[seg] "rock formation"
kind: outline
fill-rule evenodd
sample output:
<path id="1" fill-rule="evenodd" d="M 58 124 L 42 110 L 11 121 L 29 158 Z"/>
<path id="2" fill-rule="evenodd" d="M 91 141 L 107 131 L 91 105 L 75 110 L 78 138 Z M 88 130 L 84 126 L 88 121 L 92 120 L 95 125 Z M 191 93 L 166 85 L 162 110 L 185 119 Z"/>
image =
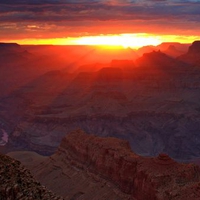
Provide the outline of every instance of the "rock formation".
<path id="1" fill-rule="evenodd" d="M 8 49 L 16 49 L 14 50 L 19 49 L 20 49 L 21 46 L 19 44 L 15 43 L 0 43 L 0 49 L 5 49 L 3 50 Z"/>
<path id="2" fill-rule="evenodd" d="M 97 69 L 95 66 L 96 61 L 88 67 L 84 65 L 83 59 L 78 61 L 81 67 L 80 72 L 72 73 L 60 69 L 64 64 L 67 69 L 72 67 L 61 60 L 60 54 L 67 60 L 73 57 L 77 59 L 81 57 L 81 55 L 74 56 L 80 49 L 83 54 L 90 51 L 85 47 L 49 47 L 26 47 L 29 52 L 38 48 L 38 53 L 45 52 L 47 57 L 37 57 L 37 59 L 22 66 L 14 64 L 10 57 L 12 68 L 4 67 L 5 57 L 2 57 L 4 61 L 0 69 L 0 120 L 4 118 L 8 125 L 1 125 L 0 129 L 4 129 L 8 133 L 9 139 L 7 145 L 4 146 L 5 152 L 20 150 L 28 150 L 35 151 L 44 155 L 50 155 L 54 153 L 65 133 L 75 129 L 80 128 L 89 133 L 94 133 L 100 136 L 111 136 L 128 140 L 133 151 L 141 155 L 155 156 L 161 152 L 165 152 L 175 159 L 187 161 L 200 157 L 200 137 L 199 133 L 200 111 L 200 84 L 199 80 L 200 68 L 186 64 L 165 54 L 160 51 L 156 52 L 146 53 L 135 63 L 124 57 L 123 59 L 112 57 L 113 61 L 106 64 L 97 64 Z M 59 54 L 59 58 L 55 56 L 54 53 Z M 179 49 L 174 43 L 174 45 L 178 51 Z M 171 44 L 168 44 L 164 47 L 166 48 Z"/>
<path id="3" fill-rule="evenodd" d="M 194 41 L 190 47 L 189 48 L 188 52 L 185 54 L 178 57 L 178 59 L 191 64 L 200 66 L 200 41 Z"/>
<path id="4" fill-rule="evenodd" d="M 183 54 L 184 52 L 185 51 L 178 50 L 174 45 L 170 45 L 164 52 L 166 54 L 170 56 L 175 58 Z"/>
<path id="5" fill-rule="evenodd" d="M 194 41 L 190 47 L 189 48 L 188 53 L 191 54 L 199 54 L 200 52 L 200 41 Z"/>
<path id="6" fill-rule="evenodd" d="M 169 56 L 159 50 L 160 51 L 154 51 L 150 53 L 147 53 L 143 54 L 143 56 L 136 60 L 136 64 L 141 67 L 148 67 L 149 69 L 151 68 L 153 69 L 159 67 L 160 69 L 169 70 L 171 71 L 172 70 L 175 68 L 179 67 L 179 68 L 183 66 L 183 62 L 182 64 L 181 62 L 176 60 Z"/>
<path id="7" fill-rule="evenodd" d="M 27 169 L 20 164 L 20 162 L 13 159 L 7 156 L 3 155 L 0 154 L 0 199 L 3 200 L 56 200 L 60 200 L 63 198 L 58 197 L 48 190 L 33 178 L 33 177 Z"/>
<path id="8" fill-rule="evenodd" d="M 120 68 L 124 70 L 133 70 L 135 66 L 134 62 L 131 60 L 112 60 L 110 64 L 111 67 L 116 68 Z"/>
<path id="9" fill-rule="evenodd" d="M 163 51 L 167 50 L 170 46 L 174 46 L 177 50 L 182 51 L 186 53 L 188 49 L 188 47 L 191 45 L 186 43 L 182 44 L 184 43 L 172 42 L 164 42 L 162 43 L 155 47 L 157 47 L 157 51 L 159 48 L 162 52 Z"/>
<path id="10" fill-rule="evenodd" d="M 144 53 L 150 53 L 154 51 L 158 51 L 159 50 L 167 54 L 168 55 L 172 55 L 170 56 L 175 57 L 182 54 L 187 52 L 188 50 L 188 48 L 190 44 L 183 44 L 176 42 L 165 42 L 160 44 L 156 46 L 149 45 L 151 46 L 144 46 L 138 49 L 137 52 L 141 57 Z"/>
<path id="11" fill-rule="evenodd" d="M 70 133 L 63 139 L 56 153 L 39 166 L 33 169 L 34 173 L 40 179 L 47 180 L 42 183 L 47 185 L 51 188 L 63 181 L 58 179 L 52 186 L 48 179 L 54 177 L 61 177 L 61 172 L 73 184 L 74 174 L 78 173 L 82 174 L 79 178 L 79 190 L 75 192 L 81 192 L 81 199 L 87 199 L 88 191 L 83 189 L 85 187 L 80 187 L 80 183 L 87 183 L 88 187 L 92 186 L 88 181 L 88 176 L 101 183 L 100 185 L 110 185 L 110 189 L 114 191 L 118 195 L 119 199 L 156 200 L 187 200 L 189 199 L 196 200 L 200 198 L 200 168 L 193 164 L 184 164 L 178 163 L 165 154 L 161 154 L 157 157 L 143 157 L 133 153 L 127 141 L 114 138 L 101 138 L 93 135 L 89 135 L 80 130 L 78 130 Z M 73 191 L 72 185 L 66 184 L 65 183 L 66 191 L 70 186 Z M 118 199 L 117 197 L 113 198 L 113 196 L 109 199 Z M 82 173 L 87 172 L 87 176 Z M 57 191 L 58 193 L 62 193 L 62 191 Z M 97 199 L 103 199 L 101 196 Z M 64 189 L 61 185 L 60 189 Z M 103 195 L 100 191 L 100 196 Z"/>

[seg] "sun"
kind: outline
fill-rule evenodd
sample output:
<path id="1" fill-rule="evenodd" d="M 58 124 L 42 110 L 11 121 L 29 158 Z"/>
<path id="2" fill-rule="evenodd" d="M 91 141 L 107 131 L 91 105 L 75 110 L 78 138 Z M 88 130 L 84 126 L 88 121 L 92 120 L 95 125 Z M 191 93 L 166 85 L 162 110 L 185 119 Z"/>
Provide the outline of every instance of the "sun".
<path id="1" fill-rule="evenodd" d="M 130 47 L 135 49 L 139 48 L 143 46 L 150 45 L 157 45 L 161 43 L 161 41 L 158 37 L 154 37 L 147 34 L 121 34 L 119 35 L 108 35 L 92 36 L 82 37 L 77 39 L 76 42 L 79 45 L 99 45 L 104 46 L 102 45 L 109 46 L 122 46 L 125 48 L 126 48 Z"/>

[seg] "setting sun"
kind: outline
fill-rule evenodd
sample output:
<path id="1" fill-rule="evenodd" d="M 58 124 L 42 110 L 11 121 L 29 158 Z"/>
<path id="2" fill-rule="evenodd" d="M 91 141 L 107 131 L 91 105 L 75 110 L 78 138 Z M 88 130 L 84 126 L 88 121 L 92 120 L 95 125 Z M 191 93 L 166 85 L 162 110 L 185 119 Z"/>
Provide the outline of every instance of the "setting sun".
<path id="1" fill-rule="evenodd" d="M 140 34 L 122 34 L 118 35 L 111 35 L 103 36 L 105 35 L 97 36 L 93 36 L 83 37 L 79 39 L 77 39 L 76 43 L 82 45 L 97 45 L 116 46 L 122 46 L 125 48 L 130 47 L 134 48 L 138 48 L 145 45 L 157 45 L 162 42 L 161 41 L 161 40 L 156 37 L 150 36 L 146 34 L 138 35 Z"/>
<path id="2" fill-rule="evenodd" d="M 130 47 L 135 49 L 148 45 L 155 45 L 155 46 L 161 43 L 162 43 L 162 39 L 158 36 L 151 35 L 146 33 L 142 33 L 134 34 L 124 33 L 126 34 L 120 34 L 100 35 L 92 36 L 72 37 L 62 38 L 42 39 L 36 39 L 38 40 L 32 39 L 26 39 L 18 41 L 17 42 L 21 44 L 43 44 L 64 45 L 95 45 L 106 46 L 112 48 L 117 46 L 119 47 L 120 46 L 125 48 Z"/>
<path id="3" fill-rule="evenodd" d="M 6 42 L 16 42 L 22 45 L 90 45 L 88 46 L 94 45 L 103 46 L 107 48 L 112 48 L 121 47 L 125 48 L 129 47 L 135 49 L 137 49 L 143 46 L 152 45 L 156 46 L 164 42 L 169 42 L 174 41 L 172 42 L 190 43 L 193 41 L 198 39 L 198 37 L 196 36 L 192 36 L 172 35 L 156 35 L 145 33 L 134 33 L 136 34 L 129 33 L 125 33 L 123 34 L 105 34 L 89 36 L 72 37 L 52 38 L 37 39 L 33 38 L 29 38 L 14 40 L 9 40 Z"/>

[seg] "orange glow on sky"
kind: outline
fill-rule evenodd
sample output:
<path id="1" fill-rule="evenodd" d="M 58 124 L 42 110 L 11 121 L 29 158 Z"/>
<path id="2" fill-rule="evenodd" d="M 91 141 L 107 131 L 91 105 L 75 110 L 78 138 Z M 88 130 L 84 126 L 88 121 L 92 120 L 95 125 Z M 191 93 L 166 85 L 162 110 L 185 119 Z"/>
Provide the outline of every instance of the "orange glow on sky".
<path id="1" fill-rule="evenodd" d="M 135 34 L 119 34 L 121 35 L 103 36 L 93 36 L 83 37 L 77 40 L 77 44 L 84 45 L 101 45 L 118 46 L 122 46 L 126 48 L 129 47 L 138 48 L 142 46 L 149 45 L 157 45 L 162 42 L 156 37 L 153 37 L 146 34 L 141 35 Z"/>
<path id="2" fill-rule="evenodd" d="M 91 36 L 73 37 L 62 38 L 40 39 L 26 39 L 7 41 L 10 42 L 16 42 L 23 45 L 29 44 L 34 45 L 43 45 L 47 44 L 58 45 L 91 45 L 112 46 L 121 46 L 125 48 L 130 47 L 134 49 L 137 49 L 143 46 L 152 45 L 156 46 L 163 42 L 173 42 L 188 43 L 192 43 L 193 41 L 198 39 L 197 36 L 191 36 L 169 35 L 155 35 L 144 33 L 131 34 L 125 33 L 127 34 L 120 34 Z"/>

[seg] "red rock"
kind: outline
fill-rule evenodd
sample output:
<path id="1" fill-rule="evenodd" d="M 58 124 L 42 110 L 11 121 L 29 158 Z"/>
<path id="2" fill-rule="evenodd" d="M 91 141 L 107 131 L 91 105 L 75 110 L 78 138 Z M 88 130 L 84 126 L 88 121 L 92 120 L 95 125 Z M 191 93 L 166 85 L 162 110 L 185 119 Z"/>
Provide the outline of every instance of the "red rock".
<path id="1" fill-rule="evenodd" d="M 156 158 L 144 157 L 137 155 L 131 151 L 131 149 L 127 141 L 122 140 L 115 138 L 101 138 L 93 135 L 89 135 L 80 130 L 68 134 L 64 139 L 63 139 L 59 148 L 53 157 L 54 159 L 61 158 L 70 161 L 72 165 L 79 167 L 103 178 L 115 185 L 123 192 L 138 200 L 165 200 L 172 199 L 179 200 L 177 199 L 185 200 L 191 199 L 193 200 L 200 199 L 200 168 L 193 164 L 184 164 L 178 163 L 165 154 L 161 154 Z"/>

